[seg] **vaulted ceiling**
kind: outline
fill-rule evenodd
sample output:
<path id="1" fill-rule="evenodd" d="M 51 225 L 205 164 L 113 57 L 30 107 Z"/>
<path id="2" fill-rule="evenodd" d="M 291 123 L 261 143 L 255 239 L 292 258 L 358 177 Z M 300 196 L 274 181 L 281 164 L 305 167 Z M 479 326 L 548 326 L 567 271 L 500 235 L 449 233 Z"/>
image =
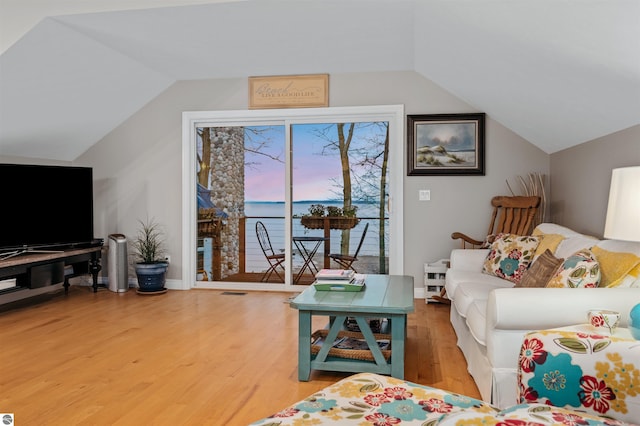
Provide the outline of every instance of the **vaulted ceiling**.
<path id="1" fill-rule="evenodd" d="M 414 70 L 550 154 L 640 123 L 640 0 L 257 0 L 235 1 L 163 0 L 1 0 L 0 13 L 0 154 L 71 161 L 176 81 L 193 79 L 242 78 L 254 75 L 369 72 Z"/>

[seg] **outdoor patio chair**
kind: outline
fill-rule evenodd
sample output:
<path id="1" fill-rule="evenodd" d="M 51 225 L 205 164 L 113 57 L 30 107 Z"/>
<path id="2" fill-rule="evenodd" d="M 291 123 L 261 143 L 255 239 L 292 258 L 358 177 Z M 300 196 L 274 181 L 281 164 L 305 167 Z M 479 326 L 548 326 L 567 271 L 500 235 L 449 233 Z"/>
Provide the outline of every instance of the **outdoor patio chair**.
<path id="1" fill-rule="evenodd" d="M 344 269 L 351 269 L 356 272 L 358 271 L 353 267 L 353 263 L 358 260 L 358 255 L 363 244 L 369 225 L 369 223 L 367 223 L 364 228 L 360 241 L 354 254 L 352 255 L 345 255 L 337 253 L 327 255 L 333 260 L 337 263 Z"/>
<path id="2" fill-rule="evenodd" d="M 279 277 L 280 282 L 284 282 L 283 276 L 278 272 L 278 268 L 281 268 L 284 272 L 284 268 L 283 264 L 285 260 L 285 253 L 276 253 L 272 247 L 268 232 L 265 226 L 261 221 L 256 221 L 256 233 L 258 241 L 269 266 L 268 270 L 264 273 L 261 279 L 262 283 L 268 281 L 273 272 Z"/>

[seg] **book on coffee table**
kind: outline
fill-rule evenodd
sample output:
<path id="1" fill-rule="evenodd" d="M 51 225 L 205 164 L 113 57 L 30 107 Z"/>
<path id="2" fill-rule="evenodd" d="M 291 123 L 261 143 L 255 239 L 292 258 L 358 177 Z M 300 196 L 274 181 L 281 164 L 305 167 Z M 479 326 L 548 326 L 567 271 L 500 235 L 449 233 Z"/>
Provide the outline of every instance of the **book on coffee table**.
<path id="1" fill-rule="evenodd" d="M 363 290 L 365 286 L 365 279 L 366 275 L 362 274 L 355 274 L 354 277 L 348 280 L 330 279 L 316 279 L 313 285 L 316 290 L 323 291 L 347 291 L 354 292 Z"/>
<path id="2" fill-rule="evenodd" d="M 355 275 L 355 271 L 348 269 L 349 270 L 341 269 L 322 269 L 317 272 L 315 276 L 316 280 L 330 280 L 351 281 Z"/>

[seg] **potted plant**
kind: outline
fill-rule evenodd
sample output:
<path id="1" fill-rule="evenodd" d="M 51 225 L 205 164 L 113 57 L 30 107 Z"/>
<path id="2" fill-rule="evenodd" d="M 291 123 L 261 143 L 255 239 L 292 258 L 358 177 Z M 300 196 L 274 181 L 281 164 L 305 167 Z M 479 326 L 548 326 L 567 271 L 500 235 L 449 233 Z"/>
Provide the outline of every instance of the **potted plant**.
<path id="1" fill-rule="evenodd" d="M 327 212 L 327 216 L 332 217 L 341 217 L 343 214 L 343 210 L 341 207 L 335 206 L 327 206 L 326 208 Z"/>
<path id="2" fill-rule="evenodd" d="M 330 223 L 330 229 L 350 229 L 354 227 L 359 223 L 360 219 L 357 218 L 356 214 L 357 210 L 357 206 L 351 206 L 346 206 L 343 208 L 337 207 L 333 207 L 332 211 L 329 211 L 328 216 L 331 216 Z"/>
<path id="3" fill-rule="evenodd" d="M 346 217 L 355 218 L 357 212 L 358 206 L 355 206 L 351 205 L 353 206 L 348 206 L 344 207 L 343 211 L 343 215 Z"/>
<path id="4" fill-rule="evenodd" d="M 325 215 L 325 209 L 324 205 L 320 204 L 312 204 L 309 208 L 309 213 L 308 215 L 315 217 L 324 217 Z"/>
<path id="5" fill-rule="evenodd" d="M 132 244 L 137 261 L 135 267 L 139 287 L 139 291 L 145 293 L 163 292 L 166 290 L 164 286 L 166 281 L 166 272 L 169 265 L 165 258 L 165 245 L 164 234 L 159 224 L 153 220 L 145 221 L 139 220 L 140 227 L 136 236 Z"/>

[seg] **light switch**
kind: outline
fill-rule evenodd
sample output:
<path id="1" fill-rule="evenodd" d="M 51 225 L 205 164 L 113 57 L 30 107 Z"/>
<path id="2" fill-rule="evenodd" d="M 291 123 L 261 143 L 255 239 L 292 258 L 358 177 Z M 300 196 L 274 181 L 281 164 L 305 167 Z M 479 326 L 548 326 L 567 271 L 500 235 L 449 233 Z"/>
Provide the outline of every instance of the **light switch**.
<path id="1" fill-rule="evenodd" d="M 419 200 L 422 201 L 429 201 L 430 199 L 430 190 L 419 190 Z"/>

